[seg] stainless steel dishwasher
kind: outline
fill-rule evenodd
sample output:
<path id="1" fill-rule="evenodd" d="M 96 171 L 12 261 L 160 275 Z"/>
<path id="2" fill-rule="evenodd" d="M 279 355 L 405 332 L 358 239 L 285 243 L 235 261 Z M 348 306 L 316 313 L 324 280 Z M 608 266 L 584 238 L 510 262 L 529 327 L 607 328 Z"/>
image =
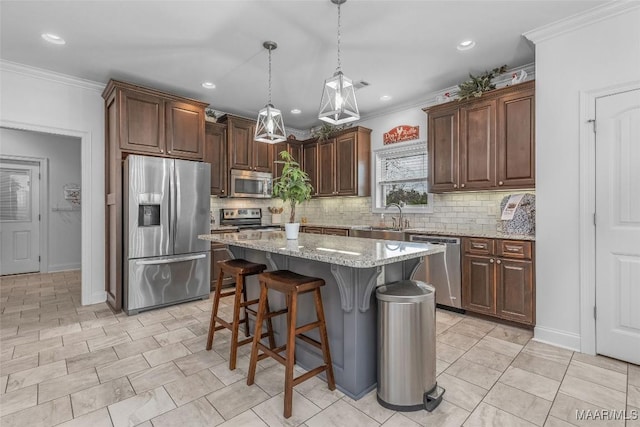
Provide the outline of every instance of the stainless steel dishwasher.
<path id="1" fill-rule="evenodd" d="M 455 237 L 433 236 L 418 234 L 408 234 L 406 239 L 412 242 L 422 242 L 434 244 L 440 244 L 445 246 L 445 252 L 431 255 L 425 257 L 423 262 L 416 268 L 411 277 L 412 280 L 416 280 L 423 281 L 433 286 L 436 290 L 436 304 L 439 305 L 461 309 L 461 250 L 460 239 Z"/>

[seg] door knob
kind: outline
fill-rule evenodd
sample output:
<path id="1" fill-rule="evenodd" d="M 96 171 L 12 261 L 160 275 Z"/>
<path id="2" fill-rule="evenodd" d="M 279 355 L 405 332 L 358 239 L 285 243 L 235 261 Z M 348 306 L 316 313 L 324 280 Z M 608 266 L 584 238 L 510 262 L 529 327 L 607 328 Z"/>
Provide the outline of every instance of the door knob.
<path id="1" fill-rule="evenodd" d="M 499 181 L 498 184 L 500 186 L 502 186 L 504 184 L 503 181 Z"/>
<path id="2" fill-rule="evenodd" d="M 490 261 L 489 259 L 490 263 L 494 263 L 494 259 L 490 259 Z"/>
<path id="3" fill-rule="evenodd" d="M 461 183 L 461 187 L 464 188 L 465 186 L 464 182 L 462 185 Z"/>
<path id="4" fill-rule="evenodd" d="M 453 188 L 457 188 L 457 184 L 453 184 Z"/>
<path id="5" fill-rule="evenodd" d="M 498 259 L 496 262 L 497 264 L 501 264 L 501 260 Z"/>

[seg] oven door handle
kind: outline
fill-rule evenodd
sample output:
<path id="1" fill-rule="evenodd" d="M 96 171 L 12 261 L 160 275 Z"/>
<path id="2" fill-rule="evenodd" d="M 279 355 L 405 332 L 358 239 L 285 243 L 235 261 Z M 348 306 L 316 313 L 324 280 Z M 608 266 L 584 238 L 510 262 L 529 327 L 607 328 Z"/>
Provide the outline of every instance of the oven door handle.
<path id="1" fill-rule="evenodd" d="M 192 255 L 180 257 L 158 260 L 142 260 L 136 261 L 136 265 L 157 265 L 174 263 L 181 262 L 196 260 L 206 258 L 206 254 L 198 254 L 196 255 Z"/>

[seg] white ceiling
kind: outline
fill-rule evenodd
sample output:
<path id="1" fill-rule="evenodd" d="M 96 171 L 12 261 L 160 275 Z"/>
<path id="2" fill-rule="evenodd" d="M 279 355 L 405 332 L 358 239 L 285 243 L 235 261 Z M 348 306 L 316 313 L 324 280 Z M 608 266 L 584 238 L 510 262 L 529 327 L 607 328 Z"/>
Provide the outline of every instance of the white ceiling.
<path id="1" fill-rule="evenodd" d="M 318 124 L 317 115 L 324 78 L 332 76 L 337 64 L 337 6 L 326 0 L 92 1 L 14 1 L 0 0 L 0 55 L 2 59 L 103 83 L 113 78 L 156 88 L 207 102 L 215 109 L 252 118 L 267 101 L 268 52 L 261 46 L 264 40 L 275 40 L 279 46 L 273 53 L 273 104 L 283 111 L 286 126 L 304 130 Z M 505 64 L 512 68 L 534 62 L 534 48 L 520 34 L 607 2 L 582 0 L 562 1 L 452 1 L 350 0 L 342 6 L 342 68 L 345 75 L 356 81 L 364 80 L 371 85 L 356 92 L 362 118 L 424 101 L 427 94 L 456 84 L 475 74 Z M 57 33 L 67 41 L 65 46 L 50 45 L 41 38 L 43 32 Z M 456 49 L 457 43 L 469 37 L 478 45 L 472 50 L 462 53 Z M 201 87 L 202 81 L 213 81 L 218 87 L 210 91 Z M 380 102 L 381 95 L 392 95 L 392 101 Z M 289 113 L 292 108 L 302 109 L 300 116 Z"/>

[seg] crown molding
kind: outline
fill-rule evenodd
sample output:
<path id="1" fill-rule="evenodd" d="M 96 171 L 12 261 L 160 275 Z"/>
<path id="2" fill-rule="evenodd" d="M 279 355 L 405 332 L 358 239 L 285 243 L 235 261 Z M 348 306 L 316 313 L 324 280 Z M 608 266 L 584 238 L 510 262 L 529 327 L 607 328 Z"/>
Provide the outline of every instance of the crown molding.
<path id="1" fill-rule="evenodd" d="M 635 10 L 640 8 L 640 3 L 636 0 L 614 0 L 607 3 L 555 22 L 543 26 L 524 33 L 522 35 L 535 44 L 537 44 L 548 40 L 609 18 Z"/>
<path id="2" fill-rule="evenodd" d="M 0 60 L 0 71 L 5 71 L 32 77 L 37 79 L 50 81 L 102 93 L 106 85 L 104 84 L 67 75 L 18 63 L 5 60 Z"/>

